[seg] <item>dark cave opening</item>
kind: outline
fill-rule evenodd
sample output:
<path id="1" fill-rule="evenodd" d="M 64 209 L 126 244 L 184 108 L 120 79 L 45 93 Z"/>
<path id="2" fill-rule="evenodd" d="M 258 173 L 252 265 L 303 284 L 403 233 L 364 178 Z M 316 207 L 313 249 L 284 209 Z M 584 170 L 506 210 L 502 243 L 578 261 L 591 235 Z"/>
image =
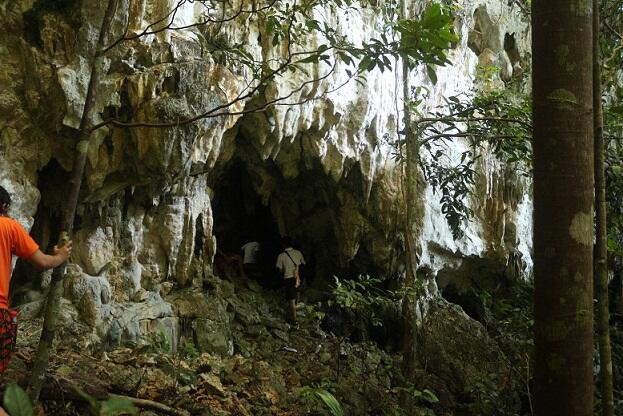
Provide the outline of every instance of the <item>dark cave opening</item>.
<path id="1" fill-rule="evenodd" d="M 65 195 L 63 191 L 67 173 L 56 160 L 54 158 L 38 172 L 38 178 L 37 187 L 42 195 L 36 212 L 30 234 L 40 247 L 43 252 L 50 252 L 55 243 L 52 239 L 59 234 L 60 218 L 59 214 Z M 18 260 L 11 278 L 11 304 L 14 306 L 31 301 L 39 297 L 41 292 L 41 277 L 42 273 L 26 261 Z"/>
<path id="2" fill-rule="evenodd" d="M 258 255 L 258 263 L 261 270 L 260 283 L 266 287 L 276 287 L 280 284 L 275 267 L 275 259 L 282 250 L 281 245 L 281 237 L 278 224 L 271 211 L 270 206 L 264 203 L 254 189 L 251 176 L 241 160 L 237 159 L 229 164 L 214 186 L 213 208 L 214 231 L 217 241 L 217 258 L 214 262 L 218 263 L 219 256 L 229 257 L 235 254 L 241 254 L 241 249 L 244 244 L 251 241 L 256 241 L 260 243 L 260 251 Z"/>
<path id="3" fill-rule="evenodd" d="M 347 166 L 344 174 L 337 182 L 327 172 L 320 159 L 298 160 L 295 170 L 291 165 L 284 167 L 283 160 L 262 157 L 247 138 L 241 135 L 236 140 L 236 149 L 232 159 L 223 162 L 213 170 L 208 179 L 208 186 L 213 190 L 212 199 L 213 230 L 218 248 L 213 264 L 216 274 L 222 277 L 241 275 L 240 267 L 231 256 L 241 255 L 242 245 L 256 239 L 261 245 L 260 255 L 262 275 L 258 281 L 266 288 L 277 288 L 283 283 L 275 267 L 277 256 L 282 252 L 281 237 L 288 234 L 306 259 L 306 265 L 300 270 L 303 281 L 301 296 L 304 302 L 320 302 L 334 298 L 334 276 L 344 279 L 353 279 L 361 275 L 380 277 L 394 276 L 395 261 L 390 262 L 390 271 L 377 262 L 378 258 L 372 237 L 366 234 L 358 235 L 354 253 L 349 253 L 354 241 L 343 242 L 345 228 L 357 232 L 357 226 L 350 223 L 348 216 L 368 215 L 365 205 L 359 206 L 357 201 L 365 201 L 371 190 L 357 162 Z"/>

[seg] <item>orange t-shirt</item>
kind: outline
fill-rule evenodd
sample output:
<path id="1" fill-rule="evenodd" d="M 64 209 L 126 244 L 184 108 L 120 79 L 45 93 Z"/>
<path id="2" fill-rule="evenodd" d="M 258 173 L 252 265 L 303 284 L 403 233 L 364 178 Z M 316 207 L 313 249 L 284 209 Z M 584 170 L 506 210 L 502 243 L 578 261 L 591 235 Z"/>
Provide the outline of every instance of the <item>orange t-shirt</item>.
<path id="1" fill-rule="evenodd" d="M 14 220 L 7 217 L 0 216 L 0 308 L 9 308 L 8 302 L 10 281 L 12 256 L 16 255 L 21 258 L 26 259 L 30 258 L 39 248 L 39 247 L 22 226 Z"/>

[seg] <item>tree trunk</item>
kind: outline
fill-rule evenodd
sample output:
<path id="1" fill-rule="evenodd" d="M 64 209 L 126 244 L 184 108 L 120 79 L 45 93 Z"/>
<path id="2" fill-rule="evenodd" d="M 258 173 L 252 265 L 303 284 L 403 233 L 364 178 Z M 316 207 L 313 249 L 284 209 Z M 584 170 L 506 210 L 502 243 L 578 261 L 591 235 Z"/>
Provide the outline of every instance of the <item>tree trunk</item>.
<path id="1" fill-rule="evenodd" d="M 410 70 L 407 58 L 402 58 L 402 67 L 404 112 L 405 160 L 404 196 L 406 208 L 405 231 L 406 257 L 406 267 L 405 296 L 403 300 L 403 309 L 404 329 L 402 370 L 405 378 L 408 382 L 413 381 L 417 364 L 417 324 L 416 307 L 418 299 L 417 272 L 418 262 L 418 252 L 417 241 L 419 236 L 418 227 L 418 180 L 419 138 L 412 128 L 412 121 L 409 108 L 410 94 L 410 87 L 409 80 Z M 402 2 L 402 18 L 407 18 L 406 0 Z"/>
<path id="2" fill-rule="evenodd" d="M 593 376 L 592 369 L 593 347 L 593 206 L 594 196 L 592 86 L 592 0 L 533 0 L 532 6 L 534 139 L 534 263 L 535 287 L 535 416 L 588 416 L 593 414 Z"/>
<path id="3" fill-rule="evenodd" d="M 617 274 L 619 279 L 614 282 L 619 284 L 615 284 L 615 288 L 617 289 L 616 297 L 617 301 L 615 307 L 616 312 L 619 316 L 619 321 L 623 321 L 623 270 L 619 270 Z"/>
<path id="4" fill-rule="evenodd" d="M 612 354 L 609 327 L 609 312 L 607 256 L 607 216 L 604 162 L 604 151 L 602 97 L 599 35 L 600 31 L 599 10 L 600 0 L 593 0 L 593 95 L 594 129 L 595 215 L 596 226 L 595 227 L 596 235 L 594 253 L 594 286 L 596 301 L 595 308 L 600 361 L 600 379 L 602 416 L 614 416 L 613 379 Z"/>
<path id="5" fill-rule="evenodd" d="M 91 63 L 91 73 L 79 130 L 80 134 L 76 149 L 67 195 L 66 202 L 63 208 L 61 219 L 61 237 L 65 232 L 69 237 L 73 230 L 76 209 L 80 192 L 84 169 L 86 164 L 88 146 L 91 134 L 92 120 L 91 114 L 95 104 L 102 61 L 101 57 L 96 54 L 104 48 L 111 26 L 118 0 L 109 0 L 101 26 L 97 43 Z M 37 353 L 33 365 L 33 370 L 28 390 L 29 395 L 33 401 L 37 403 L 45 375 L 57 326 L 66 264 L 62 264 L 53 271 L 51 285 L 46 304 L 43 327 Z"/>

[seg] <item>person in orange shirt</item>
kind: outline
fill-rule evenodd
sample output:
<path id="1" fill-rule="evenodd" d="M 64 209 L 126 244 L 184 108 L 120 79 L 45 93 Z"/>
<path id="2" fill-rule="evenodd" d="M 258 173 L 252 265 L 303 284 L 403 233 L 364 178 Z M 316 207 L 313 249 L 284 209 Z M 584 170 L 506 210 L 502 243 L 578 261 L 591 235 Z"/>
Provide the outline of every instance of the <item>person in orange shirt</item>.
<path id="1" fill-rule="evenodd" d="M 71 242 L 62 247 L 54 246 L 53 255 L 44 254 L 25 229 L 16 221 L 8 217 L 8 210 L 12 200 L 6 189 L 0 186 L 0 374 L 6 370 L 14 349 L 17 331 L 16 311 L 9 308 L 9 293 L 12 259 L 13 254 L 28 261 L 41 271 L 57 267 L 66 261 L 71 253 L 72 247 Z"/>

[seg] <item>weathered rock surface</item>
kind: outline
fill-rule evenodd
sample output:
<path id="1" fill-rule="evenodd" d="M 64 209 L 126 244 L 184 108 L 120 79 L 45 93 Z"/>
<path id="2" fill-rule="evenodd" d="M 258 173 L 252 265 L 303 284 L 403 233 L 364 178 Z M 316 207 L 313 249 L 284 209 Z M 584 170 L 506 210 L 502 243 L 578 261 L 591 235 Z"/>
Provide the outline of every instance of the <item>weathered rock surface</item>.
<path id="1" fill-rule="evenodd" d="M 218 339 L 196 339 L 204 347 L 231 354 L 230 324 L 258 325 L 264 313 L 248 309 L 254 297 L 221 300 L 197 315 L 182 311 L 183 297 L 172 297 L 169 305 L 159 294 L 189 287 L 200 288 L 214 273 L 214 257 L 217 252 L 216 227 L 229 225 L 215 223 L 214 201 L 222 194 L 247 192 L 267 208 L 275 224 L 274 233 L 289 234 L 299 240 L 306 255 L 315 257 L 315 284 L 322 286 L 336 274 L 373 273 L 390 277 L 402 274 L 404 212 L 399 169 L 391 155 L 400 122 L 391 92 L 401 90 L 393 73 L 374 71 L 368 77 L 366 88 L 352 82 L 333 93 L 324 94 L 346 81 L 341 71 L 294 94 L 292 100 L 317 97 L 301 105 L 270 107 L 266 112 L 205 119 L 191 125 L 166 129 L 102 127 L 93 134 L 78 215 L 74 261 L 81 271 L 68 282 L 66 293 L 85 321 L 111 343 L 136 342 L 148 331 L 164 331 L 173 345 L 185 315 L 194 320 L 194 333 L 219 332 Z M 53 237 L 75 139 L 88 79 L 88 60 L 106 2 L 64 2 L 58 9 L 43 0 L 10 2 L 0 8 L 0 86 L 0 183 L 16 195 L 12 214 L 32 228 L 34 236 L 46 246 Z M 125 121 L 156 122 L 185 118 L 230 101 L 247 86 L 237 68 L 223 65 L 205 51 L 196 33 L 184 30 L 159 33 L 119 45 L 108 53 L 93 116 L 96 123 L 112 117 Z M 454 241 L 432 189 L 425 188 L 421 262 L 432 275 L 470 270 L 470 259 L 484 257 L 513 278 L 531 273 L 531 205 L 528 184 L 487 153 L 478 167 L 480 177 L 473 203 L 476 219 L 465 226 L 466 238 Z M 529 30 L 517 15 L 516 4 L 498 0 L 464 1 L 456 19 L 461 41 L 449 55 L 455 66 L 439 69 L 439 82 L 433 87 L 425 74 L 414 71 L 412 83 L 431 87 L 431 108 L 444 97 L 471 88 L 479 61 L 501 66 L 497 86 L 519 73 L 529 47 Z M 110 40 L 121 34 L 127 24 L 130 33 L 137 33 L 177 3 L 169 0 L 128 2 L 121 0 Z M 227 42 L 242 42 L 253 57 L 266 60 L 283 52 L 272 46 L 261 22 L 239 18 L 222 28 Z M 360 13 L 331 9 L 320 13 L 328 24 L 354 41 L 378 36 L 378 14 L 371 11 Z M 303 81 L 299 73 L 278 78 L 257 100 L 270 100 L 289 93 Z M 235 164 L 249 176 L 246 190 L 219 189 L 219 182 Z M 176 15 L 176 24 L 194 23 L 202 17 L 190 1 Z M 229 108 L 234 113 L 253 103 L 243 100 Z M 309 67 L 318 75 L 328 69 L 320 63 Z M 463 145 L 457 142 L 448 152 L 459 154 Z M 311 46 L 323 40 L 309 39 Z"/>
<path id="2" fill-rule="evenodd" d="M 389 354 L 370 341 L 354 342 L 347 336 L 329 334 L 321 328 L 322 312 L 315 306 L 302 304 L 298 311 L 301 326 L 295 330 L 286 324 L 281 293 L 258 293 L 248 288 L 244 281 L 229 282 L 210 279 L 213 288 L 206 292 L 189 289 L 180 291 L 165 299 L 175 305 L 177 318 L 171 317 L 171 310 L 160 307 L 161 299 L 151 297 L 130 307 L 110 304 L 110 313 L 118 315 L 116 319 L 103 318 L 110 326 L 107 334 L 111 343 L 107 352 L 96 350 L 97 357 L 91 356 L 93 344 L 74 344 L 91 330 L 84 325 L 78 311 L 67 301 L 63 301 L 57 353 L 52 356 L 51 375 L 78 383 L 91 379 L 99 389 L 158 401 L 197 414 L 244 414 L 259 415 L 324 413 L 323 403 L 305 394 L 305 388 L 320 386 L 333 393 L 347 414 L 360 415 L 396 414 L 400 411 L 399 397 L 405 386 L 399 370 L 400 356 Z M 424 355 L 415 383 L 418 394 L 413 415 L 428 408 L 441 415 L 461 414 L 474 415 L 498 414 L 504 408 L 490 398 L 516 393 L 505 391 L 505 364 L 498 346 L 489 338 L 481 325 L 470 319 L 457 307 L 443 303 L 432 306 L 424 324 L 420 352 Z M 32 357 L 41 321 L 34 318 L 40 302 L 22 307 L 18 344 L 21 354 L 14 358 L 7 377 L 12 381 L 17 373 L 28 376 L 24 357 Z M 246 316 L 250 310 L 226 310 L 225 303 L 213 297 L 225 287 L 228 305 L 240 307 L 251 298 L 256 312 L 261 311 L 259 322 L 252 315 L 245 318 L 256 323 L 247 326 L 238 321 L 238 316 Z M 133 337 L 139 337 L 133 348 L 118 347 L 114 340 L 129 342 Z M 464 411 L 471 404 L 476 409 L 493 408 L 493 412 Z M 170 343 L 178 330 L 179 346 Z M 52 414 L 67 414 L 67 409 L 60 409 Z"/>
<path id="3" fill-rule="evenodd" d="M 227 311 L 226 300 L 216 296 L 208 296 L 204 293 L 197 291 L 182 291 L 174 294 L 166 299 L 176 308 L 176 314 L 186 327 L 190 327 L 190 333 L 184 334 L 202 351 L 231 356 L 234 352 L 234 346 L 230 324 L 230 315 Z"/>
<path id="4" fill-rule="evenodd" d="M 482 324 L 468 317 L 462 309 L 454 305 L 444 302 L 439 302 L 430 308 L 426 317 L 422 322 L 421 347 L 418 352 L 422 365 L 427 371 L 445 382 L 448 389 L 455 395 L 469 397 L 470 390 L 481 384 L 487 389 L 496 389 L 504 387 L 504 378 L 509 370 L 499 346 L 490 338 Z"/>

